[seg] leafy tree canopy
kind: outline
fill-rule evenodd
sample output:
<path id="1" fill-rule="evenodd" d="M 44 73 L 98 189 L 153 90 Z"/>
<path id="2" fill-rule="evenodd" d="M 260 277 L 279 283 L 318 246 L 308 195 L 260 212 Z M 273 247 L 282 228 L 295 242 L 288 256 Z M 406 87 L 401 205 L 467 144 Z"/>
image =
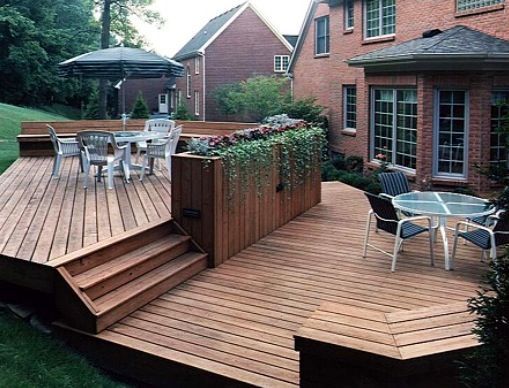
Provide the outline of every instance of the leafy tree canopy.
<path id="1" fill-rule="evenodd" d="M 72 97 L 77 95 L 80 90 L 79 81 L 58 78 L 56 66 L 59 62 L 87 51 L 97 48 L 99 32 L 98 24 L 93 15 L 93 0 L 0 0 L 0 85 L 0 101 L 16 104 L 30 105 L 55 102 L 72 103 Z"/>

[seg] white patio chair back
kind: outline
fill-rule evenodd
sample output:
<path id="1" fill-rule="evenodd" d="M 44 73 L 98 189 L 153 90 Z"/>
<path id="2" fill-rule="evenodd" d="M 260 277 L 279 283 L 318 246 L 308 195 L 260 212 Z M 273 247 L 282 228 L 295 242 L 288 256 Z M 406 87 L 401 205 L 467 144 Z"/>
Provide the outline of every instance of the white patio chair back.
<path id="1" fill-rule="evenodd" d="M 116 144 L 113 133 L 105 131 L 83 131 L 78 133 L 78 137 L 80 145 L 85 152 L 88 160 L 93 165 L 107 165 L 108 150 L 109 144 Z"/>
<path id="2" fill-rule="evenodd" d="M 106 166 L 108 171 L 108 188 L 113 189 L 113 181 L 114 165 L 117 161 L 121 166 L 126 180 L 128 181 L 130 177 L 129 169 L 125 160 L 125 153 L 128 145 L 119 146 L 116 141 L 114 133 L 106 131 L 100 131 L 86 130 L 78 133 L 78 139 L 82 152 L 82 158 L 85 171 L 84 186 L 86 189 L 88 185 L 88 177 L 91 165 L 98 166 L 98 178 L 100 182 L 103 167 Z M 113 154 L 109 154 L 109 144 L 113 150 Z"/>
<path id="3" fill-rule="evenodd" d="M 62 139 L 58 137 L 56 132 L 54 128 L 50 125 L 46 124 L 48 131 L 55 153 L 55 158 L 53 167 L 52 176 L 57 176 L 60 169 L 62 158 L 68 157 L 79 156 L 81 155 L 79 144 L 76 138 L 68 138 Z M 83 172 L 83 167 L 81 164 L 81 158 L 80 161 L 80 167 Z"/>
<path id="4" fill-rule="evenodd" d="M 147 131 L 153 131 L 165 134 L 165 135 L 169 133 L 172 129 L 174 129 L 176 124 L 175 121 L 167 119 L 152 119 L 146 121 L 144 130 Z"/>
<path id="5" fill-rule="evenodd" d="M 179 138 L 182 132 L 182 124 L 172 130 L 168 136 L 162 141 L 147 144 L 147 148 L 146 152 L 143 157 L 142 172 L 139 180 L 143 180 L 147 166 L 147 163 L 150 162 L 150 173 L 153 174 L 153 167 L 155 159 L 164 159 L 166 163 L 167 169 L 171 181 L 171 157 L 176 151 L 178 144 Z"/>

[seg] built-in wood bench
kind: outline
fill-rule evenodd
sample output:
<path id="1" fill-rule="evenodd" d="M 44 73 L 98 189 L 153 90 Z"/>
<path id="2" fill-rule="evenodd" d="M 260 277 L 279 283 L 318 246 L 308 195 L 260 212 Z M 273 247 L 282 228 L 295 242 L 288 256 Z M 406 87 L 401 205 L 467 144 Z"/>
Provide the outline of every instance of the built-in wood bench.
<path id="1" fill-rule="evenodd" d="M 460 303 L 387 313 L 348 305 L 323 303 L 295 334 L 295 348 L 300 352 L 301 386 L 329 386 L 332 381 L 341 382 L 344 386 L 403 387 L 454 386 L 457 369 L 455 362 L 465 353 L 480 344 L 472 332 L 475 316 L 468 311 L 466 303 Z"/>
<path id="2" fill-rule="evenodd" d="M 53 149 L 50 141 L 46 124 L 53 126 L 60 137 L 75 137 L 77 132 L 84 130 L 96 130 L 119 131 L 124 129 L 120 120 L 80 120 L 78 121 L 36 122 L 22 122 L 20 134 L 16 137 L 19 143 L 20 152 L 20 156 L 49 156 L 53 155 Z M 194 137 L 229 135 L 238 130 L 255 127 L 259 124 L 253 123 L 219 122 L 187 121 L 177 121 L 177 125 L 183 125 L 183 131 L 180 139 L 184 142 Z M 125 130 L 142 130 L 144 126 L 145 120 L 128 120 L 126 124 Z"/>

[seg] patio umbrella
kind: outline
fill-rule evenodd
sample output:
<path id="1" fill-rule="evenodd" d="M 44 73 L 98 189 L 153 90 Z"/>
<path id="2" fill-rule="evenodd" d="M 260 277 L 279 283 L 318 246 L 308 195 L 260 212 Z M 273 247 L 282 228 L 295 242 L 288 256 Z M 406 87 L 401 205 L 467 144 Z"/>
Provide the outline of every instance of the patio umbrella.
<path id="1" fill-rule="evenodd" d="M 184 67 L 179 63 L 172 60 L 138 48 L 118 47 L 114 47 L 95 51 L 83 54 L 60 63 L 58 66 L 58 75 L 64 77 L 71 77 L 76 76 L 88 78 L 94 78 L 123 81 L 128 78 L 138 79 L 149 78 L 158 78 L 163 76 L 172 77 L 179 77 L 184 75 Z M 124 117 L 125 115 L 125 86 L 122 90 L 123 94 L 122 99 Z"/>

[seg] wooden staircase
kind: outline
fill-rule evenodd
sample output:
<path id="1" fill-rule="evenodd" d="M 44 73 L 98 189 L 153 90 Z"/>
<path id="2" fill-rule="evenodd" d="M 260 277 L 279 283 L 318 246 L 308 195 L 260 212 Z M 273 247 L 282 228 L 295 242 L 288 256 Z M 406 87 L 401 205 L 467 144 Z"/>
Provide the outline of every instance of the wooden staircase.
<path id="1" fill-rule="evenodd" d="M 55 291 L 56 305 L 69 326 L 92 333 L 97 333 L 206 268 L 207 264 L 207 255 L 171 220 L 165 220 L 156 224 L 133 230 L 120 237 L 113 238 L 59 259 L 55 266 L 59 275 L 55 282 Z"/>

